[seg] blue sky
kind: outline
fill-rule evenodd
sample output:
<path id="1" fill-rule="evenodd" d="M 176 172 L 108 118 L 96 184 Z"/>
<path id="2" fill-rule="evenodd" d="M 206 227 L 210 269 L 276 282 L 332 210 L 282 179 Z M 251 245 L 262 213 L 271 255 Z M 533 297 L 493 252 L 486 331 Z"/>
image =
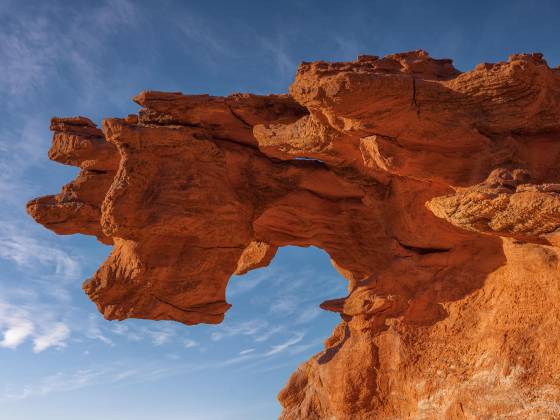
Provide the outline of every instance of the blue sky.
<path id="1" fill-rule="evenodd" d="M 107 256 L 110 249 L 85 236 L 56 236 L 33 222 L 24 212 L 27 199 L 55 192 L 75 176 L 77 170 L 47 161 L 50 142 L 49 121 L 52 116 L 86 115 L 98 123 L 106 116 L 123 116 L 139 109 L 130 99 L 143 89 L 226 95 L 234 92 L 285 93 L 300 60 L 352 60 L 359 53 L 380 55 L 421 48 L 438 58 L 451 57 L 460 70 L 468 70 L 478 63 L 505 60 L 510 53 L 542 51 L 551 66 L 560 65 L 560 3 L 553 1 L 434 2 L 398 1 L 223 1 L 190 2 L 113 0 L 92 2 L 44 2 L 0 0 L 0 239 L 0 420 L 101 419 L 140 420 L 158 418 L 169 420 L 275 419 L 280 410 L 274 398 L 296 366 L 321 349 L 322 343 L 338 321 L 337 316 L 318 310 L 320 301 L 345 295 L 345 281 L 330 267 L 328 256 L 318 249 L 283 248 L 271 266 L 232 280 L 227 297 L 233 305 L 222 325 L 187 327 L 173 323 L 130 320 L 119 323 L 105 321 L 81 291 L 81 284 Z"/>

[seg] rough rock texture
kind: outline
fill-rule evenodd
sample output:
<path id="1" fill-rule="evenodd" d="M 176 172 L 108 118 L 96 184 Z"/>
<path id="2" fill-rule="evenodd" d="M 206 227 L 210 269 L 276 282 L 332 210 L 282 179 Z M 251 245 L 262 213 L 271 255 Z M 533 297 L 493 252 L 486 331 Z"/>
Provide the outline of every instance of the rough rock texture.
<path id="1" fill-rule="evenodd" d="M 302 63 L 288 95 L 261 96 L 238 94 L 226 97 L 190 96 L 177 93 L 144 92 L 134 99 L 142 108 L 138 115 L 103 120 L 102 132 L 84 117 L 53 119 L 54 140 L 49 156 L 59 162 L 81 167 L 80 175 L 57 195 L 31 200 L 27 210 L 40 223 L 59 234 L 84 233 L 114 246 L 110 256 L 83 288 L 107 319 L 141 318 L 174 320 L 188 324 L 221 322 L 229 306 L 224 297 L 229 276 L 267 265 L 281 245 L 316 246 L 328 252 L 337 270 L 348 280 L 349 295 L 324 302 L 321 308 L 340 313 L 342 321 L 319 354 L 298 368 L 278 397 L 284 409 L 281 419 L 560 419 L 560 250 L 560 131 L 560 69 L 551 69 L 540 54 L 517 54 L 505 62 L 481 65 L 463 74 L 448 60 L 431 59 L 424 50 L 383 57 L 361 56 L 351 63 Z"/>

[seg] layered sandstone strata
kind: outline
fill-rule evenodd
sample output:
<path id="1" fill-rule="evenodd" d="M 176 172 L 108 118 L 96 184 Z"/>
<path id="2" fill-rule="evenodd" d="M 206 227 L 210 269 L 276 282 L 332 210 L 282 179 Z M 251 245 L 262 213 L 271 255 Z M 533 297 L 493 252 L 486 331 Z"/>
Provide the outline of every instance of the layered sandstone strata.
<path id="1" fill-rule="evenodd" d="M 550 68 L 540 54 L 513 54 L 506 63 L 482 64 L 463 74 L 448 60 L 431 59 L 423 50 L 383 57 L 361 56 L 351 63 L 302 63 L 288 95 L 259 96 L 243 94 L 221 97 L 145 91 L 134 99 L 142 108 L 138 115 L 103 120 L 102 131 L 85 117 L 53 119 L 54 141 L 48 156 L 59 162 L 81 167 L 80 175 L 57 195 L 38 198 L 27 204 L 30 215 L 57 234 L 87 233 L 114 247 L 110 256 L 83 288 L 107 319 L 144 318 L 188 323 L 220 323 L 229 307 L 224 294 L 230 276 L 267 265 L 281 245 L 316 246 L 327 251 L 338 271 L 348 280 L 348 296 L 323 302 L 322 309 L 339 312 L 342 320 L 319 354 L 299 367 L 279 396 L 285 419 L 560 419 L 560 281 L 559 266 L 560 188 L 560 68 Z"/>

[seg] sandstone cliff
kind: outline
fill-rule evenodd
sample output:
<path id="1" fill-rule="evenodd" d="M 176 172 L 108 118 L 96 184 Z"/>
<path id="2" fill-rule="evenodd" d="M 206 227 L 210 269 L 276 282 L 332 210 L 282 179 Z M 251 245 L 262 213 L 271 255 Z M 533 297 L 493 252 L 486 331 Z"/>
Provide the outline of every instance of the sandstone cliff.
<path id="1" fill-rule="evenodd" d="M 382 57 L 363 56 L 351 63 L 301 63 L 288 95 L 259 96 L 240 93 L 226 97 L 145 91 L 134 99 L 142 108 L 138 115 L 104 120 L 101 130 L 85 117 L 53 118 L 54 139 L 49 158 L 80 168 L 80 175 L 57 195 L 31 200 L 27 211 L 41 224 L 59 234 L 84 233 L 113 246 L 113 252 L 83 288 L 107 319 L 143 318 L 173 320 L 187 324 L 221 322 L 229 306 L 224 297 L 229 276 L 267 265 L 281 245 L 316 246 L 328 252 L 337 270 L 348 280 L 348 296 L 322 303 L 323 309 L 340 313 L 341 321 L 321 352 L 298 368 L 278 397 L 283 407 L 282 419 L 560 419 L 560 237 L 560 68 L 550 68 L 540 54 L 513 54 L 506 63 L 482 64 L 463 74 L 448 60 L 433 60 L 424 50 Z"/>

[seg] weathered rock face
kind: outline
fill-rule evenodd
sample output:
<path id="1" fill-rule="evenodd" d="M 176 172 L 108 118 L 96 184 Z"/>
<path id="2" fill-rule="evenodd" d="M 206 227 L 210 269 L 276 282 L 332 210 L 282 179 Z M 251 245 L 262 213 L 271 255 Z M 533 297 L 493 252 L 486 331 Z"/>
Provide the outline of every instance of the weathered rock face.
<path id="1" fill-rule="evenodd" d="M 54 142 L 48 156 L 59 162 L 81 167 L 80 175 L 57 195 L 31 200 L 27 210 L 37 221 L 58 234 L 84 233 L 113 246 L 113 252 L 83 288 L 107 319 L 141 318 L 174 320 L 187 324 L 221 322 L 229 306 L 224 297 L 229 276 L 269 264 L 279 246 L 317 246 L 329 253 L 336 268 L 348 280 L 349 296 L 324 302 L 322 308 L 340 313 L 342 320 L 320 354 L 300 366 L 279 396 L 285 419 L 482 419 L 487 418 L 560 419 L 560 240 L 560 69 L 550 69 L 540 54 L 511 56 L 507 63 L 483 64 L 464 74 L 455 69 L 450 60 L 434 60 L 423 50 L 384 57 L 362 56 L 350 63 L 302 63 L 288 95 L 187 96 L 177 93 L 144 92 L 134 99 L 144 108 L 136 115 L 104 120 L 102 132 L 84 117 L 53 119 Z"/>

